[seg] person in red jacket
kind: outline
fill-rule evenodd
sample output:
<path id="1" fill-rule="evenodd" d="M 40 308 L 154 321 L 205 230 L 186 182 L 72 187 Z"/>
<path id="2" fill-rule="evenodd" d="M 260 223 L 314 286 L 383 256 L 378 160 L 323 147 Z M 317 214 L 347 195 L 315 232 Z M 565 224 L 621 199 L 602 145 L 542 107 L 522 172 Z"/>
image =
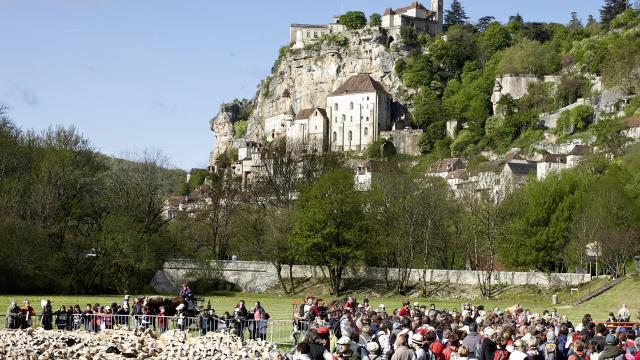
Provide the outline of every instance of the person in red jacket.
<path id="1" fill-rule="evenodd" d="M 410 314 L 410 302 L 407 300 L 406 299 L 403 303 L 402 309 L 401 307 L 398 312 L 398 316 L 403 317 L 408 317 Z"/>
<path id="2" fill-rule="evenodd" d="M 426 340 L 430 350 L 431 350 L 436 358 L 436 360 L 445 360 L 444 349 L 445 351 L 445 346 L 437 339 L 435 331 L 431 331 L 426 334 Z"/>

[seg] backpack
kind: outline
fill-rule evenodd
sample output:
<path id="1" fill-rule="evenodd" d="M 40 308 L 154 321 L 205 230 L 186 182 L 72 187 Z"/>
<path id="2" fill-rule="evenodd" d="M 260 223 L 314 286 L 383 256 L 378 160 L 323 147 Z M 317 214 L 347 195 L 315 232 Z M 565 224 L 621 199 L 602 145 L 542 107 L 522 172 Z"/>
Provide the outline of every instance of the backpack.
<path id="1" fill-rule="evenodd" d="M 476 359 L 480 359 L 483 355 L 483 349 L 482 342 L 480 342 L 476 347 L 475 352 L 474 354 L 470 354 L 469 358 Z M 486 358 L 485 360 L 487 360 Z"/>
<path id="2" fill-rule="evenodd" d="M 339 319 L 335 321 L 334 321 L 332 325 L 332 331 L 336 337 L 338 339 L 340 339 L 342 337 L 340 324 L 341 326 L 341 320 Z"/>
<path id="3" fill-rule="evenodd" d="M 508 360 L 509 356 L 509 352 L 507 350 L 503 349 L 498 349 L 494 352 L 493 359 L 494 360 Z"/>
<path id="4" fill-rule="evenodd" d="M 555 343 L 546 343 L 544 346 L 544 359 L 547 360 L 556 360 L 556 353 L 557 347 Z"/>

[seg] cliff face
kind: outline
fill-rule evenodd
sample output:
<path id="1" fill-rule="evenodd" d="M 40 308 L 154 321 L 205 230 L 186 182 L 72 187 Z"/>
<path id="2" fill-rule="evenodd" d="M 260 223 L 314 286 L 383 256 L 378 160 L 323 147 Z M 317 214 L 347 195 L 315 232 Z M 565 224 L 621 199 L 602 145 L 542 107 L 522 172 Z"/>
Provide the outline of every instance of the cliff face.
<path id="1" fill-rule="evenodd" d="M 348 45 L 343 46 L 334 41 L 323 41 L 299 50 L 289 49 L 272 76 L 264 80 L 256 101 L 256 107 L 249 121 L 246 140 L 259 140 L 264 131 L 264 119 L 287 112 L 291 109 L 296 113 L 305 108 L 326 107 L 326 98 L 342 83 L 352 76 L 361 73 L 367 73 L 383 84 L 388 92 L 392 95 L 396 94 L 402 83 L 395 73 L 394 68 L 395 60 L 405 54 L 401 49 L 384 47 L 387 41 L 387 35 L 376 29 L 366 29 L 341 33 L 348 41 Z"/>

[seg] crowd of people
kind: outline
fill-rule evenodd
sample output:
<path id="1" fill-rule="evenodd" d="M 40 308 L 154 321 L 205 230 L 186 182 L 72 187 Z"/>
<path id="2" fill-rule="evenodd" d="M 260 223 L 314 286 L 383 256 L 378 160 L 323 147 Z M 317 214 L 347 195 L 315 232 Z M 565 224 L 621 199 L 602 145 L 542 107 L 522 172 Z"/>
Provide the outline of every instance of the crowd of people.
<path id="1" fill-rule="evenodd" d="M 402 306 L 388 313 L 383 303 L 373 310 L 366 298 L 360 305 L 351 297 L 340 308 L 322 312 L 314 299 L 307 301 L 297 318 L 303 338 L 293 351 L 283 356 L 297 360 L 345 360 L 349 359 L 374 360 L 382 359 L 399 360 L 630 360 L 640 360 L 640 330 L 638 326 L 610 328 L 601 323 L 596 324 L 589 314 L 584 315 L 580 322 L 575 324 L 555 309 L 537 313 L 518 305 L 505 309 L 487 309 L 466 304 L 455 310 L 437 309 L 433 303 L 429 306 L 418 303 L 403 302 Z M 630 318 L 630 311 L 623 305 L 614 321 L 628 322 Z M 282 358 L 283 354 L 274 354 L 274 358 Z"/>
<path id="2" fill-rule="evenodd" d="M 165 306 L 160 306 L 156 309 L 146 305 L 143 297 L 134 298 L 132 305 L 129 304 L 130 297 L 126 295 L 121 304 L 113 303 L 107 306 L 87 304 L 83 311 L 79 305 L 60 306 L 57 311 L 53 311 L 51 300 L 41 300 L 41 311 L 37 314 L 35 309 L 31 306 L 29 300 L 25 299 L 20 308 L 14 299 L 7 309 L 5 327 L 9 329 L 23 329 L 31 327 L 41 327 L 45 330 L 83 330 L 94 332 L 113 328 L 119 325 L 129 328 L 155 328 L 161 333 L 166 332 L 170 327 L 181 330 L 196 329 L 201 336 L 211 331 L 232 331 L 243 338 L 247 332 L 249 339 L 266 339 L 268 323 L 270 317 L 259 301 L 255 302 L 252 308 L 248 310 L 243 299 L 230 311 L 225 311 L 222 315 L 218 315 L 210 303 L 205 307 L 200 308 L 195 312 L 190 312 L 185 304 L 176 305 L 175 314 L 169 316 L 170 310 Z M 192 301 L 193 297 L 189 287 L 184 285 L 179 295 L 186 301 Z"/>
<path id="3" fill-rule="evenodd" d="M 313 360 L 529 360 L 640 360 L 640 326 L 625 324 L 611 328 L 597 322 L 588 314 L 575 324 L 555 309 L 537 313 L 518 305 L 505 309 L 492 309 L 466 304 L 455 310 L 437 309 L 435 305 L 405 302 L 399 307 L 388 312 L 383 303 L 374 309 L 366 298 L 360 305 L 351 297 L 330 307 L 322 306 L 316 297 L 308 297 L 301 306 L 294 320 L 293 338 L 297 345 L 287 353 L 274 353 L 274 359 Z M 249 310 L 242 299 L 232 310 L 219 315 L 209 304 L 194 315 L 187 312 L 184 304 L 177 306 L 175 315 L 168 316 L 166 307 L 160 306 L 158 313 L 154 313 L 141 298 L 135 298 L 131 306 L 127 295 L 120 304 L 113 303 L 108 306 L 87 304 L 83 311 L 79 305 L 61 306 L 53 312 L 51 301 L 43 299 L 39 315 L 26 298 L 21 307 L 13 300 L 6 313 L 7 328 L 14 329 L 40 326 L 46 330 L 84 330 L 96 332 L 119 325 L 130 327 L 152 327 L 161 332 L 167 331 L 171 322 L 176 329 L 196 328 L 201 336 L 211 331 L 227 331 L 251 339 L 266 339 L 269 315 L 258 300 Z M 624 304 L 616 314 L 611 313 L 606 322 L 629 322 L 631 314 Z M 186 299 L 192 297 L 190 290 L 183 287 L 180 295 Z"/>

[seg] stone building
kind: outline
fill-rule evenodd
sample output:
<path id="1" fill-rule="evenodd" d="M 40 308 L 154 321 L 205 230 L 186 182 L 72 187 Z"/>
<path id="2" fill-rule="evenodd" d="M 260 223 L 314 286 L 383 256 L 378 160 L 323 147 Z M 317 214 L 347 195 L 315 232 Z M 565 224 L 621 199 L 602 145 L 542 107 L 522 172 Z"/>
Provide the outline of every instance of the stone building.
<path id="1" fill-rule="evenodd" d="M 418 142 L 424 131 L 421 129 L 410 129 L 412 128 L 398 129 L 395 128 L 390 131 L 382 131 L 379 137 L 392 142 L 397 152 L 397 153 L 406 155 L 417 156 L 421 154 Z"/>
<path id="2" fill-rule="evenodd" d="M 567 156 L 560 154 L 550 154 L 548 153 L 543 155 L 542 159 L 537 164 L 537 179 L 542 180 L 552 173 L 557 173 L 567 168 Z"/>
<path id="3" fill-rule="evenodd" d="M 442 159 L 437 161 L 430 166 L 426 172 L 426 176 L 433 177 L 440 177 L 446 179 L 449 173 L 453 172 L 457 170 L 465 169 L 465 165 L 460 158 L 450 158 L 448 159 Z"/>
<path id="4" fill-rule="evenodd" d="M 294 120 L 295 114 L 292 108 L 288 108 L 290 109 L 286 112 L 269 117 L 264 120 L 264 127 L 265 135 L 268 141 L 274 141 L 277 137 L 286 136 L 288 128 L 291 127 Z"/>
<path id="5" fill-rule="evenodd" d="M 290 24 L 290 43 L 294 49 L 299 49 L 304 47 L 304 45 L 314 41 L 324 35 L 341 32 L 345 30 L 345 26 L 340 24 L 337 15 L 331 24 L 326 25 L 312 24 Z"/>
<path id="6" fill-rule="evenodd" d="M 329 150 L 329 122 L 326 109 L 317 108 L 304 109 L 298 112 L 290 126 L 287 130 L 286 138 L 288 143 L 296 143 L 303 144 L 309 151 L 316 152 L 324 152 Z"/>
<path id="7" fill-rule="evenodd" d="M 386 29 L 391 37 L 389 41 L 393 41 L 393 37 L 400 37 L 400 31 L 403 26 L 409 26 L 413 28 L 417 31 L 427 33 L 431 35 L 435 35 L 441 33 L 443 29 L 444 7 L 443 0 L 432 0 L 431 10 L 427 9 L 424 5 L 416 1 L 407 6 L 396 9 L 387 8 L 382 17 L 381 26 Z"/>
<path id="8" fill-rule="evenodd" d="M 379 139 L 380 131 L 387 131 L 391 129 L 391 97 L 381 84 L 373 79 L 367 74 L 360 74 L 351 77 L 336 89 L 327 99 L 327 113 L 329 120 L 329 142 L 333 151 L 362 151 Z"/>

